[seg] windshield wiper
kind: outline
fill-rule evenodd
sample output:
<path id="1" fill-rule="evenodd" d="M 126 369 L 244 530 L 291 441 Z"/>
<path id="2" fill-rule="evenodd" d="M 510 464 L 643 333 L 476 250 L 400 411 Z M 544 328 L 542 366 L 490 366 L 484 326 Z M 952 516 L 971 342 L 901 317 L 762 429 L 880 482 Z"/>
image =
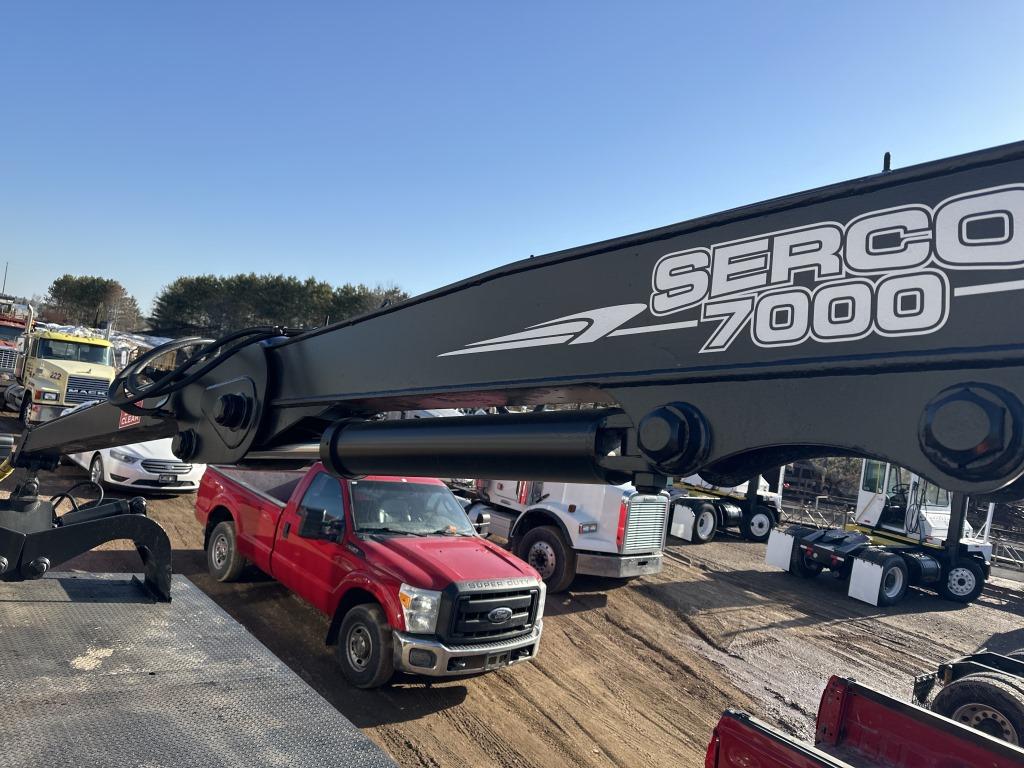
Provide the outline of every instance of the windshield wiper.
<path id="1" fill-rule="evenodd" d="M 376 534 L 395 534 L 402 535 L 423 536 L 430 535 L 425 533 L 396 529 L 381 526 L 379 527 L 361 527 L 357 529 L 357 533 Z"/>
<path id="2" fill-rule="evenodd" d="M 446 527 L 442 529 L 436 530 L 422 535 L 440 535 L 463 536 L 470 536 L 474 534 L 466 532 L 461 532 L 456 530 L 452 530 Z"/>

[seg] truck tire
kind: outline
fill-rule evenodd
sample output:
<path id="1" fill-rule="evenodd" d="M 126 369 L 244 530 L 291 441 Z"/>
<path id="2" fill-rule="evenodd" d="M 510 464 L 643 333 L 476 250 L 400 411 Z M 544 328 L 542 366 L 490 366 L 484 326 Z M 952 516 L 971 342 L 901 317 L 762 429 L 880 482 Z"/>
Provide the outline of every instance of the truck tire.
<path id="1" fill-rule="evenodd" d="M 31 426 L 30 414 L 31 402 L 31 397 L 26 394 L 21 403 L 19 414 L 19 419 L 23 427 L 27 428 Z"/>
<path id="2" fill-rule="evenodd" d="M 1024 740 L 1024 687 L 1014 683 L 1012 678 L 996 673 L 983 672 L 965 676 L 946 685 L 936 694 L 931 705 L 932 711 L 1014 745 L 1021 745 Z"/>
<path id="3" fill-rule="evenodd" d="M 774 511 L 764 506 L 758 506 L 752 514 L 744 512 L 741 519 L 740 528 L 742 536 L 747 540 L 762 543 L 767 541 L 775 522 Z"/>
<path id="4" fill-rule="evenodd" d="M 368 603 L 354 606 L 345 616 L 340 627 L 337 649 L 338 659 L 344 675 L 351 684 L 360 689 L 376 688 L 385 685 L 394 675 L 394 662 L 392 646 L 392 630 L 386 620 L 383 610 L 376 604 Z"/>
<path id="5" fill-rule="evenodd" d="M 546 584 L 549 592 L 556 593 L 566 591 L 576 575 L 576 553 L 565 540 L 559 529 L 553 526 L 540 526 L 531 529 L 523 537 L 518 546 L 517 556 L 537 570 Z"/>
<path id="6" fill-rule="evenodd" d="M 238 552 L 237 548 L 235 524 L 231 521 L 223 521 L 216 525 L 210 535 L 206 551 L 209 573 L 217 582 L 231 582 L 237 580 L 245 566 L 245 560 Z"/>
<path id="7" fill-rule="evenodd" d="M 695 517 L 693 528 L 693 542 L 702 544 L 711 542 L 715 537 L 718 526 L 718 521 L 717 512 L 714 506 L 709 503 L 704 503 L 693 510 Z"/>
<path id="8" fill-rule="evenodd" d="M 884 559 L 880 564 L 883 570 L 879 589 L 878 606 L 889 606 L 894 605 L 903 599 L 909 586 L 909 575 L 907 567 L 901 556 L 894 554 Z"/>
<path id="9" fill-rule="evenodd" d="M 937 586 L 938 594 L 945 599 L 963 603 L 973 602 L 981 593 L 984 587 L 985 580 L 984 573 L 980 565 L 971 560 L 964 559 L 956 562 L 953 568 L 943 571 L 942 578 Z"/>
<path id="10" fill-rule="evenodd" d="M 815 578 L 822 572 L 823 568 L 822 564 L 809 558 L 801 548 L 799 542 L 794 545 L 791 557 L 790 573 L 806 578 Z"/>

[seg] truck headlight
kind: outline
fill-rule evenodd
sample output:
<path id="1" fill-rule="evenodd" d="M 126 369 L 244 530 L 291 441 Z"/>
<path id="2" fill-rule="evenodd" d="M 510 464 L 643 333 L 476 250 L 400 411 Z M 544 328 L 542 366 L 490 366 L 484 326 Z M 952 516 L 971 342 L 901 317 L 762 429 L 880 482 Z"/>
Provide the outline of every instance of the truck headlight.
<path id="1" fill-rule="evenodd" d="M 403 583 L 399 591 L 399 599 L 402 606 L 407 631 L 414 633 L 431 634 L 435 632 L 440 602 L 441 592 L 417 588 Z"/>
<path id="2" fill-rule="evenodd" d="M 540 590 L 538 600 L 538 604 L 536 616 L 536 620 L 542 619 L 545 607 L 546 591 L 546 583 L 542 581 L 540 583 Z"/>
<path id="3" fill-rule="evenodd" d="M 128 464 L 132 464 L 138 461 L 138 457 L 116 450 L 110 450 L 110 456 L 117 461 Z"/>
<path id="4" fill-rule="evenodd" d="M 47 391 L 40 391 L 41 398 L 39 398 L 43 401 L 55 402 L 59 400 L 59 393 L 55 392 Z"/>

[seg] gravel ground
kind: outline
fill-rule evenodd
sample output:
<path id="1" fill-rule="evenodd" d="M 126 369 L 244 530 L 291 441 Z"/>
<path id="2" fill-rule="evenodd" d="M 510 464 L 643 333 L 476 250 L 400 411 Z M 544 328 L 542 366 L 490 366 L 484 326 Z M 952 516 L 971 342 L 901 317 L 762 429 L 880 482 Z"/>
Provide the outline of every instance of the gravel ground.
<path id="1" fill-rule="evenodd" d="M 1007 582 L 993 582 L 976 604 L 961 607 L 917 591 L 895 608 L 879 609 L 847 599 L 842 586 L 826 575 L 810 582 L 765 568 L 762 546 L 727 538 L 699 547 L 671 540 L 662 574 L 626 583 L 580 578 L 568 594 L 549 597 L 542 648 L 536 661 L 478 678 L 430 685 L 409 678 L 376 693 L 348 687 L 323 641 L 327 620 L 272 581 L 252 571 L 237 585 L 215 584 L 206 576 L 200 531 L 192 515 L 193 496 L 150 499 L 151 515 L 167 528 L 175 548 L 175 571 L 188 576 L 403 766 L 663 766 L 700 765 L 714 723 L 725 706 L 738 706 L 809 740 L 821 691 L 831 674 L 848 675 L 902 698 L 909 698 L 913 675 L 932 670 L 939 661 L 986 646 L 1000 651 L 1024 647 L 1024 597 Z M 83 570 L 134 570 L 138 558 L 119 541 L 70 563 Z M 46 480 L 46 491 L 68 485 L 85 473 L 68 466 Z"/>

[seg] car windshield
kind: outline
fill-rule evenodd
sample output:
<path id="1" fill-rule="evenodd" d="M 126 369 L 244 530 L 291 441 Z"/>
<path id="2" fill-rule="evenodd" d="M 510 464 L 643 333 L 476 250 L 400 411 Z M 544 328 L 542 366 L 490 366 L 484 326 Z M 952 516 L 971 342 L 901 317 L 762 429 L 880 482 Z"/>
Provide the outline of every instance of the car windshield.
<path id="1" fill-rule="evenodd" d="M 400 481 L 351 481 L 351 488 L 354 528 L 356 532 L 408 535 L 476 535 L 463 508 L 446 486 Z"/>
<path id="2" fill-rule="evenodd" d="M 112 348 L 95 344 L 47 339 L 40 339 L 38 350 L 38 356 L 45 359 L 76 361 L 107 366 L 112 366 Z"/>

